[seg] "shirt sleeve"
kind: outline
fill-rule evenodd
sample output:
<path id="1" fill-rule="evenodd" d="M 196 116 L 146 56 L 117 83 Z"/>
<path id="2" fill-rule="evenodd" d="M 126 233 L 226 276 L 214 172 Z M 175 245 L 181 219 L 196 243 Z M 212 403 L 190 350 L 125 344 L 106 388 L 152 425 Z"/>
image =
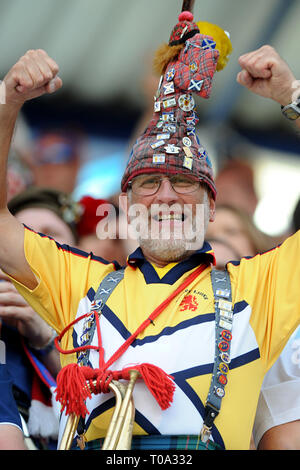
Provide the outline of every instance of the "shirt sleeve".
<path id="1" fill-rule="evenodd" d="M 256 336 L 260 351 L 261 357 L 266 362 L 266 369 L 270 368 L 280 354 L 292 333 L 300 323 L 300 230 L 297 233 L 290 237 L 281 245 L 265 253 L 257 255 L 250 259 L 244 258 L 238 263 L 229 263 L 228 268 L 235 286 L 235 294 L 234 303 L 244 301 L 252 307 L 250 322 Z"/>
<path id="2" fill-rule="evenodd" d="M 18 291 L 39 315 L 58 332 L 59 332 L 75 318 L 80 300 L 86 296 L 90 288 L 96 290 L 103 276 L 115 269 L 115 265 L 93 255 L 65 245 L 60 245 L 51 238 L 34 232 L 25 227 L 24 244 L 24 250 L 27 261 L 38 281 L 37 287 L 32 291 L 17 281 L 11 279 Z"/>

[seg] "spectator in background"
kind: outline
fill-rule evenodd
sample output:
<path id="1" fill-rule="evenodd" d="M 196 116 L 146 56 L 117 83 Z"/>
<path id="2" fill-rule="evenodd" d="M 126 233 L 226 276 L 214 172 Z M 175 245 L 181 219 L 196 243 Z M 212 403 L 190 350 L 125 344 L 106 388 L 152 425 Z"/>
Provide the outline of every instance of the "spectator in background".
<path id="1" fill-rule="evenodd" d="M 78 171 L 81 161 L 82 143 L 82 139 L 79 133 L 66 132 L 62 131 L 53 130 L 41 133 L 36 139 L 33 152 L 33 171 L 35 186 L 42 187 L 53 188 L 68 194 L 72 193 L 74 189 Z"/>
<path id="2" fill-rule="evenodd" d="M 239 208 L 251 216 L 254 214 L 258 200 L 256 193 L 254 181 L 254 174 L 253 169 L 249 163 L 243 159 L 233 158 L 224 163 L 220 169 L 216 178 L 216 184 L 218 188 L 218 204 L 227 204 Z"/>
<path id="3" fill-rule="evenodd" d="M 94 198 L 90 196 L 83 196 L 79 202 L 82 209 L 82 214 L 77 227 L 79 238 L 78 247 L 84 251 L 91 252 L 95 255 L 110 261 L 116 261 L 121 265 L 125 265 L 127 255 L 124 240 L 119 238 L 119 210 L 116 205 L 107 200 Z"/>
<path id="4" fill-rule="evenodd" d="M 223 258 L 227 262 L 231 260 L 238 260 L 244 257 L 251 256 L 266 251 L 275 245 L 275 240 L 266 235 L 258 230 L 249 214 L 240 208 L 227 204 L 219 204 L 216 208 L 217 217 L 214 223 L 209 223 L 206 240 L 210 242 L 220 242 L 225 246 L 230 247 L 232 255 L 235 255 L 234 258 L 228 259 Z M 215 258 L 218 258 L 217 253 Z M 225 266 L 226 262 L 222 265 Z"/>
<path id="5" fill-rule="evenodd" d="M 0 405 L 0 450 L 27 450 L 24 440 L 21 419 L 12 391 L 12 381 L 6 364 L 0 361 L 0 392 L 1 396 Z"/>
<path id="6" fill-rule="evenodd" d="M 13 384 L 13 393 L 21 415 L 25 421 L 34 444 L 40 449 L 56 447 L 56 442 L 58 427 L 58 418 L 53 407 L 52 393 L 56 385 L 55 378 L 60 369 L 59 355 L 54 346 L 53 342 L 55 331 L 45 323 L 23 299 L 5 275 L 1 274 L 0 291 L 0 315 L 3 320 L 1 334 L 6 347 L 6 359 L 8 376 Z M 76 222 L 79 215 L 78 205 L 72 201 L 68 195 L 52 189 L 38 188 L 31 187 L 14 197 L 9 203 L 9 210 L 23 223 L 32 229 L 51 237 L 61 244 L 75 245 L 78 240 L 76 228 Z"/>

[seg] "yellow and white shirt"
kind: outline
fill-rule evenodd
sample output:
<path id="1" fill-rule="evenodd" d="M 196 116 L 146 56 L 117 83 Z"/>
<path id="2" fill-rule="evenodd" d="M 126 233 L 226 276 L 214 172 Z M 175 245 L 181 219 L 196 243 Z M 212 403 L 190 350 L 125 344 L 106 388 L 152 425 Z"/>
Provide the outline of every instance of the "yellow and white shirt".
<path id="1" fill-rule="evenodd" d="M 230 370 L 220 413 L 214 423 L 212 438 L 225 449 L 248 449 L 259 393 L 264 375 L 277 358 L 300 319 L 300 265 L 299 261 L 300 245 L 300 231 L 281 245 L 266 253 L 228 265 L 232 286 L 232 297 L 234 305 Z M 136 411 L 134 434 L 156 434 L 169 435 L 198 434 L 202 426 L 205 403 L 210 384 L 215 352 L 215 325 L 214 300 L 210 276 L 211 267 L 207 267 L 193 283 L 173 300 L 154 322 L 136 339 L 125 353 L 109 368 L 117 370 L 132 364 L 148 362 L 158 366 L 174 377 L 176 388 L 173 402 L 168 410 L 162 411 L 142 381 L 137 383 L 133 392 Z M 90 306 L 101 280 L 110 272 L 116 270 L 118 266 L 81 251 L 57 244 L 54 240 L 25 228 L 25 254 L 29 264 L 39 280 L 38 286 L 31 291 L 15 281 L 16 287 L 37 312 L 58 332 L 77 317 L 90 311 Z M 109 298 L 100 318 L 100 325 L 106 361 L 152 312 L 163 301 L 201 264 L 213 259 L 211 248 L 206 242 L 202 249 L 186 260 L 159 269 L 146 261 L 140 248 L 129 257 L 124 277 Z M 91 440 L 105 435 L 114 402 L 112 393 L 95 395 L 87 404 L 90 413 L 87 417 L 87 439 Z M 71 349 L 79 345 L 83 319 L 63 338 L 62 345 L 63 349 Z M 92 351 L 89 358 L 93 367 L 98 367 L 98 352 Z M 76 361 L 76 354 L 61 357 L 62 365 Z M 97 344 L 96 332 L 92 344 Z"/>

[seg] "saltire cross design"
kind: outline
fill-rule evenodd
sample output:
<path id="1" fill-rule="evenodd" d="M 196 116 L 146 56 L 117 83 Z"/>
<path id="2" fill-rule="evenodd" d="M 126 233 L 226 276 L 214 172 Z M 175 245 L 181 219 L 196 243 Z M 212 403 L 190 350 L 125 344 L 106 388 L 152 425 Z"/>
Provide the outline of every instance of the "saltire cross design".
<path id="1" fill-rule="evenodd" d="M 197 80 L 191 79 L 190 85 L 188 89 L 190 91 L 201 91 L 201 90 L 204 80 Z"/>

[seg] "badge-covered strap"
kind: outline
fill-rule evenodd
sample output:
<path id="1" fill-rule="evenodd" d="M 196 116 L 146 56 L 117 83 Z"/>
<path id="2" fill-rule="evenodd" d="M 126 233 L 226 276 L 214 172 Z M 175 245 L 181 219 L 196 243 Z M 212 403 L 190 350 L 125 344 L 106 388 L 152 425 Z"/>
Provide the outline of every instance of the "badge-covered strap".
<path id="1" fill-rule="evenodd" d="M 124 277 L 125 268 L 119 269 L 121 270 L 111 272 L 103 279 L 98 288 L 93 301 L 91 304 L 91 315 L 89 315 L 85 321 L 82 334 L 80 338 L 81 346 L 86 346 L 91 344 L 92 342 L 96 326 L 95 318 L 95 314 L 100 316 L 103 308 L 107 301 L 109 297 L 113 291 Z M 89 350 L 79 352 L 78 359 L 78 364 L 83 365 L 88 365 L 89 359 Z"/>
<path id="2" fill-rule="evenodd" d="M 221 407 L 221 401 L 225 394 L 225 387 L 227 383 L 227 375 L 229 370 L 230 356 L 230 346 L 232 338 L 233 306 L 232 307 L 231 285 L 228 271 L 219 271 L 214 268 L 211 272 L 211 278 L 215 301 L 215 325 L 216 329 L 215 342 L 215 359 L 210 387 L 206 402 L 204 422 L 200 435 L 202 441 L 207 442 L 210 436 L 212 427 L 214 420 L 218 415 Z"/>

